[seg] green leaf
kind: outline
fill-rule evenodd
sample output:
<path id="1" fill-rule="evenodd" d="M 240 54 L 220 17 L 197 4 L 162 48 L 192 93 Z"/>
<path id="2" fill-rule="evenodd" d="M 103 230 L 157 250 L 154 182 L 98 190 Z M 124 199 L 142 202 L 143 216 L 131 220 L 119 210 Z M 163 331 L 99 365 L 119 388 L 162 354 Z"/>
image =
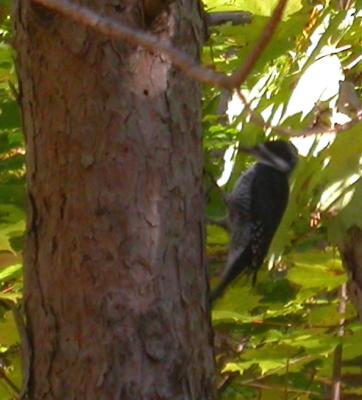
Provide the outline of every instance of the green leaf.
<path id="1" fill-rule="evenodd" d="M 0 271 L 0 282 L 4 282 L 18 277 L 20 275 L 22 267 L 22 264 L 14 264 L 16 265 L 11 265 L 5 268 L 1 268 Z"/>
<path id="2" fill-rule="evenodd" d="M 20 117 L 18 104 L 14 101 L 10 102 L 0 103 L 0 130 L 3 129 L 14 129 L 19 127 L 20 125 Z"/>
<path id="3" fill-rule="evenodd" d="M 7 312 L 4 316 L 3 320 L 1 321 L 0 322 L 0 344 L 1 346 L 10 347 L 15 345 L 19 343 L 19 337 L 15 321 L 12 312 Z"/>
<path id="4" fill-rule="evenodd" d="M 25 228 L 25 223 L 24 219 L 23 219 L 16 223 L 4 224 L 0 224 L 0 251 L 2 250 L 14 252 L 14 250 L 10 242 L 12 238 L 16 238 L 16 239 L 22 236 Z"/>
<path id="5" fill-rule="evenodd" d="M 352 197 L 349 202 L 340 209 L 338 214 L 333 217 L 327 220 L 328 235 L 331 241 L 337 244 L 341 242 L 349 228 L 356 226 L 362 229 L 362 217 L 361 213 L 362 195 L 362 181 L 360 178 L 356 185 L 352 188 L 353 192 Z"/>
<path id="6" fill-rule="evenodd" d="M 326 182 L 331 183 L 348 178 L 352 174 L 360 172 L 360 159 L 362 152 L 362 138 L 360 133 L 362 130 L 362 122 L 361 122 L 353 126 L 353 128 L 337 136 L 330 148 L 326 150 L 324 157 L 328 160 L 329 159 L 328 167 L 324 168 L 320 179 Z"/>
<path id="7" fill-rule="evenodd" d="M 347 281 L 347 276 L 341 265 L 341 260 L 330 252 L 326 253 L 316 252 L 317 251 L 306 254 L 299 254 L 293 255 L 292 260 L 295 266 L 291 268 L 288 273 L 288 279 L 292 282 L 301 286 L 304 288 L 315 288 L 331 290 L 339 287 Z"/>

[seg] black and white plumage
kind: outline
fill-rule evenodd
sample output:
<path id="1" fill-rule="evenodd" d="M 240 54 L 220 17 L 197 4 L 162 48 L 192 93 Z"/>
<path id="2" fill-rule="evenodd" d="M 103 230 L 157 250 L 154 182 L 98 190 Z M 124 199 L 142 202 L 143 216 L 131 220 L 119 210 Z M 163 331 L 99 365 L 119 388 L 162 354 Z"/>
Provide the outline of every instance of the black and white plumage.
<path id="1" fill-rule="evenodd" d="M 284 141 L 278 140 L 269 142 L 249 149 L 241 149 L 244 151 L 254 155 L 258 162 L 239 178 L 228 200 L 229 212 L 229 221 L 231 236 L 231 240 L 228 258 L 225 270 L 218 287 L 211 293 L 211 301 L 215 300 L 223 294 L 226 288 L 242 271 L 252 275 L 255 283 L 257 272 L 263 263 L 274 235 L 279 225 L 286 208 L 289 196 L 289 187 L 288 178 L 297 163 L 297 151 L 293 145 Z"/>

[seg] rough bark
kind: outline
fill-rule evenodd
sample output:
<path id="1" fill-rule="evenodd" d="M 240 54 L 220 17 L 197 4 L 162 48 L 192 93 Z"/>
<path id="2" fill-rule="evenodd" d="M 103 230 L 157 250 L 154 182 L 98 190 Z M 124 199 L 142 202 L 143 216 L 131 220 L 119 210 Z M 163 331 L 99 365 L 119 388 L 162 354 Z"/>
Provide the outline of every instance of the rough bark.
<path id="1" fill-rule="evenodd" d="M 164 57 L 105 38 L 26 0 L 17 2 L 15 13 L 16 43 L 24 128 L 27 139 L 27 158 L 29 210 L 25 265 L 25 304 L 31 355 L 27 394 L 30 399 L 98 399 L 140 400 L 145 399 L 212 399 L 211 384 L 213 365 L 204 252 L 201 127 L 200 122 L 200 86 L 174 69 Z M 196 0 L 180 0 L 153 21 L 152 29 L 163 38 L 170 38 L 175 45 L 195 57 L 199 57 L 203 28 Z M 145 27 L 141 2 L 85 0 L 81 2 L 134 27 Z"/>

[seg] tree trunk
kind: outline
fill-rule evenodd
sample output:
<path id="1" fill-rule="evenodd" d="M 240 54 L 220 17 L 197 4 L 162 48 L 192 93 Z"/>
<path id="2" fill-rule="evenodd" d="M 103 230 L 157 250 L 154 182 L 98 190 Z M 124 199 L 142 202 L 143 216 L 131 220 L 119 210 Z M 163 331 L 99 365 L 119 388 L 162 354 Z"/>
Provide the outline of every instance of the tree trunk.
<path id="1" fill-rule="evenodd" d="M 29 211 L 25 264 L 25 305 L 31 354 L 27 392 L 30 399 L 90 400 L 111 399 L 133 400 L 152 399 L 212 399 L 211 381 L 214 368 L 207 296 L 207 277 L 204 262 L 204 247 L 200 87 L 175 69 L 165 57 L 102 36 L 26 0 L 17 2 L 15 13 L 16 42 L 24 129 L 27 139 L 27 160 Z M 197 0 L 179 0 L 155 19 L 145 18 L 141 3 L 97 0 L 83 2 L 97 11 L 137 28 L 151 30 L 199 59 L 203 28 Z"/>

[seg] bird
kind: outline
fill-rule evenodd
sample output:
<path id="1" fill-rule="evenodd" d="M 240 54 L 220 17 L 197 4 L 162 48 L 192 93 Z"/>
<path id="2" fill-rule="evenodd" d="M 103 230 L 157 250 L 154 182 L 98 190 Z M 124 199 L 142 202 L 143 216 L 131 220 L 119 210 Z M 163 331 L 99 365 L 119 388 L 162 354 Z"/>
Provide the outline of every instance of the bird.
<path id="1" fill-rule="evenodd" d="M 239 177 L 227 201 L 229 210 L 228 221 L 231 237 L 227 262 L 219 284 L 212 292 L 210 298 L 211 304 L 223 295 L 226 288 L 243 272 L 252 276 L 253 285 L 255 285 L 258 270 L 260 269 L 267 254 L 272 240 L 280 223 L 287 206 L 289 197 L 289 177 L 298 162 L 298 153 L 294 145 L 289 142 L 281 140 L 273 140 L 251 148 L 241 147 L 239 149 L 254 156 L 257 162 Z"/>

